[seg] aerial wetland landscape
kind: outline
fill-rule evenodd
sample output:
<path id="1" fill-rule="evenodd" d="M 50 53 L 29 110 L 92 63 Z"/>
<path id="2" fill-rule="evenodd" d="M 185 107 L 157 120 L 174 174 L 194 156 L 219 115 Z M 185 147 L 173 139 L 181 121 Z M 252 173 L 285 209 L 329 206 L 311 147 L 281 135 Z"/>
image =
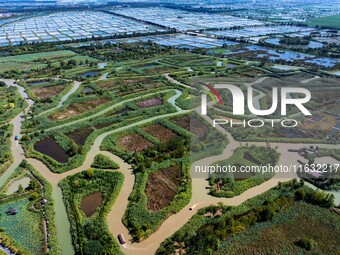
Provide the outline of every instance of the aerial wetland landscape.
<path id="1" fill-rule="evenodd" d="M 102 255 L 115 254 L 139 255 L 222 254 L 304 254 L 335 255 L 340 253 L 340 2 L 309 0 L 281 2 L 256 1 L 158 2 L 134 1 L 130 2 L 82 1 L 24 1 L 8 0 L 0 5 L 0 254 Z"/>

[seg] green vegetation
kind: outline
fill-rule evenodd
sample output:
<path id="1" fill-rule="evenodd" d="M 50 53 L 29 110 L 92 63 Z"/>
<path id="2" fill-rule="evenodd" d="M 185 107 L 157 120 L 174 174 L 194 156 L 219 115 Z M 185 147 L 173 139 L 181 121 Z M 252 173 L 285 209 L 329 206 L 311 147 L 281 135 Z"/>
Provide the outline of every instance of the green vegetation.
<path id="1" fill-rule="evenodd" d="M 0 73 L 2 77 L 19 78 L 33 78 L 35 79 L 40 77 L 44 78 L 59 75 L 65 77 L 69 77 L 68 72 L 71 69 L 77 69 L 86 72 L 93 68 L 97 64 L 98 60 L 87 56 L 81 56 L 70 50 L 60 50 L 58 51 L 54 51 L 40 52 L 20 55 L 1 57 L 0 62 L 1 66 Z M 27 46 L 28 49 L 31 46 Z M 15 48 L 19 50 L 19 47 Z"/>
<path id="2" fill-rule="evenodd" d="M 226 160 L 218 162 L 216 164 L 212 164 L 214 168 L 216 165 L 225 166 L 230 166 L 235 168 L 237 172 L 230 172 L 219 174 L 218 173 L 210 175 L 211 194 L 215 196 L 232 197 L 240 194 L 248 189 L 252 187 L 260 184 L 264 182 L 274 175 L 271 173 L 263 173 L 242 172 L 240 168 L 243 167 L 251 167 L 258 166 L 261 164 L 266 165 L 270 165 L 274 162 L 273 166 L 277 161 L 279 156 L 277 152 L 270 148 L 252 146 L 249 148 L 245 147 L 237 148 L 232 156 Z M 263 152 L 260 150 L 264 150 L 266 157 L 262 157 L 260 160 L 255 157 L 262 154 L 259 151 Z M 270 156 L 273 156 L 273 162 L 270 157 Z"/>
<path id="3" fill-rule="evenodd" d="M 282 211 L 276 214 L 272 221 L 262 222 L 250 228 L 244 232 L 221 243 L 220 251 L 214 254 L 225 254 L 227 249 L 228 254 L 249 254 L 256 253 L 279 254 L 308 254 L 309 250 L 313 254 L 332 254 L 336 253 L 337 247 L 335 243 L 339 242 L 338 238 L 340 229 L 339 217 L 333 212 L 321 207 L 301 202 L 295 202 Z M 315 229 L 318 231 L 307 231 L 311 229 Z"/>
<path id="4" fill-rule="evenodd" d="M 106 137 L 101 145 L 100 149 L 103 150 L 109 151 L 121 157 L 134 165 L 135 172 L 144 172 L 145 169 L 150 167 L 153 162 L 161 162 L 164 160 L 171 158 L 180 158 L 186 155 L 188 151 L 189 147 L 188 138 L 179 136 L 167 141 L 160 143 L 153 144 L 153 142 L 156 142 L 155 138 L 149 135 L 144 136 L 137 134 L 134 128 L 117 134 L 113 134 Z M 129 140 L 133 141 L 133 144 L 124 144 L 124 140 Z M 143 142 L 143 146 L 141 146 L 141 141 Z M 130 147 L 126 147 L 127 145 L 131 145 Z"/>
<path id="5" fill-rule="evenodd" d="M 94 161 L 91 166 L 91 167 L 105 169 L 118 169 L 119 167 L 120 166 L 109 158 L 109 157 L 102 154 L 97 154 L 95 157 Z"/>
<path id="6" fill-rule="evenodd" d="M 2 125 L 4 126 L 0 126 L 0 175 L 8 168 L 13 161 L 13 157 L 11 151 L 10 152 L 11 145 L 11 141 L 10 141 L 13 130 L 13 126 L 11 125 Z"/>
<path id="7" fill-rule="evenodd" d="M 31 203 L 27 197 L 18 200 L 7 202 L 2 202 L 0 206 L 1 222 L 1 227 L 4 228 L 6 234 L 16 241 L 17 243 L 25 249 L 31 254 L 41 254 L 43 245 L 44 236 L 41 230 L 41 224 L 42 218 L 41 214 L 33 212 L 29 209 Z M 15 208 L 19 212 L 15 215 L 11 215 L 6 213 L 10 208 Z"/>
<path id="8" fill-rule="evenodd" d="M 254 198 L 248 200 L 239 206 L 233 207 L 225 206 L 221 204 L 217 206 L 210 206 L 200 210 L 191 220 L 171 237 L 166 240 L 157 251 L 157 254 L 168 254 L 172 252 L 176 249 L 185 250 L 187 254 L 225 254 L 226 250 L 232 254 L 248 254 L 256 252 L 262 253 L 279 254 L 286 252 L 299 250 L 300 252 L 304 252 L 293 243 L 299 241 L 299 237 L 303 238 L 307 237 L 317 241 L 318 246 L 326 254 L 331 254 L 337 251 L 336 241 L 330 245 L 330 240 L 334 240 L 334 235 L 328 230 L 332 229 L 339 234 L 339 218 L 334 214 L 330 212 L 327 208 L 334 206 L 334 196 L 310 189 L 304 185 L 303 180 L 299 183 L 295 180 L 286 183 L 281 183 L 276 187 Z M 321 235 L 305 227 L 307 225 L 313 226 L 316 224 L 320 227 Z M 294 234 L 288 234 L 282 227 L 286 228 L 290 232 Z M 305 193 L 304 197 L 297 195 L 299 193 Z M 295 229 L 300 234 L 295 235 Z M 267 228 L 265 227 L 272 226 L 274 228 Z M 317 236 L 322 240 L 317 240 Z M 268 231 L 262 231 L 264 228 Z M 305 223 L 301 225 L 301 221 Z"/>
<path id="9" fill-rule="evenodd" d="M 9 237 L 4 231 L 4 228 L 3 228 L 1 229 L 0 230 L 0 241 L 1 245 L 7 248 L 12 252 L 19 255 L 29 255 L 32 254 L 25 249 L 17 242 Z M 7 253 L 1 250 L 0 251 L 0 255 L 7 255 Z"/>
<path id="10" fill-rule="evenodd" d="M 114 114 L 110 117 L 109 115 L 121 109 L 121 105 L 111 110 L 105 110 L 103 109 L 109 105 L 97 107 L 95 110 L 81 114 L 72 119 L 76 122 L 72 125 L 63 126 L 58 130 L 44 131 L 44 128 L 40 129 L 39 125 L 36 125 L 37 121 L 33 119 L 31 123 L 29 121 L 27 125 L 37 130 L 20 140 L 28 157 L 33 157 L 43 161 L 53 172 L 63 172 L 76 167 L 80 166 L 92 144 L 97 136 L 105 132 L 134 123 L 137 121 L 142 121 L 143 119 L 165 114 L 172 113 L 176 111 L 172 105 L 166 101 L 168 96 L 174 93 L 170 91 L 166 93 L 165 92 L 151 96 L 147 96 L 141 99 L 135 101 L 139 102 L 150 98 L 162 96 L 164 103 L 161 105 L 154 106 L 147 108 L 138 108 L 134 103 L 131 107 L 138 110 L 129 112 L 122 114 Z M 34 145 L 38 142 L 46 138 L 51 138 L 51 136 L 69 157 L 67 163 L 62 163 L 58 162 L 50 156 L 40 153 L 34 149 Z M 88 127 L 95 129 L 88 137 L 85 137 L 85 141 L 83 145 L 76 144 L 75 141 L 65 134 Z M 97 113 L 104 110 L 106 111 L 94 118 L 89 118 L 89 115 Z M 49 121 L 48 126 L 54 127 L 56 122 Z M 70 119 L 66 119 L 63 123 L 67 124 Z M 87 121 L 80 119 L 81 117 L 88 118 Z M 40 116 L 45 120 L 47 116 Z M 55 154 L 55 151 L 51 150 L 50 153 Z M 142 95 L 147 92 L 141 92 Z M 132 99 L 131 102 L 135 103 Z M 108 104 L 113 104 L 109 102 Z"/>
<path id="11" fill-rule="evenodd" d="M 123 183 L 124 176 L 118 172 L 111 172 L 89 169 L 87 170 L 68 177 L 60 182 L 64 197 L 64 200 L 71 224 L 71 233 L 74 246 L 77 254 L 91 255 L 96 254 L 122 254 L 118 244 L 114 237 L 109 233 L 106 221 L 106 217 L 119 193 L 121 187 Z M 96 192 L 102 192 L 102 203 L 96 210 L 95 214 L 90 217 L 85 217 L 84 213 L 81 210 L 80 205 L 83 198 Z"/>
<path id="12" fill-rule="evenodd" d="M 48 231 L 48 237 L 47 242 L 49 251 L 48 253 L 52 255 L 57 255 L 61 254 L 61 248 L 57 239 L 57 232 L 55 218 L 54 200 L 52 196 L 52 186 L 34 167 L 27 163 L 27 161 L 23 160 L 19 167 L 25 169 L 27 169 L 34 178 L 29 184 L 28 189 L 35 190 L 40 184 L 43 188 L 41 192 L 37 193 L 36 191 L 31 194 L 31 198 L 34 202 L 34 197 L 38 197 L 34 206 L 35 208 L 40 209 L 40 205 L 44 213 L 44 220 L 48 222 L 47 233 Z M 41 200 L 46 198 L 47 203 L 41 206 Z M 46 249 L 47 247 L 43 248 Z"/>
<path id="13" fill-rule="evenodd" d="M 134 128 L 121 133 L 107 136 L 104 140 L 101 146 L 101 150 L 106 150 L 118 155 L 133 165 L 136 178 L 134 189 L 129 198 L 130 203 L 124 217 L 123 221 L 129 230 L 135 240 L 143 240 L 158 229 L 162 222 L 172 214 L 177 212 L 185 206 L 189 202 L 191 195 L 191 183 L 189 175 L 189 161 L 187 153 L 189 149 L 188 134 L 184 130 L 168 121 L 161 120 L 154 122 L 158 124 L 152 124 L 145 125 L 145 128 L 152 127 L 148 132 L 157 132 L 159 128 L 157 125 L 161 125 L 173 131 L 177 136 L 165 141 L 160 141 L 145 131 L 143 127 Z M 158 199 L 158 195 L 152 190 L 152 187 L 167 194 L 171 193 L 174 195 L 159 200 L 159 205 L 149 207 L 148 201 L 154 201 Z M 180 164 L 179 173 L 179 181 L 174 168 Z M 123 141 L 130 141 L 131 143 L 127 148 Z M 155 183 L 146 184 L 153 179 Z M 166 172 L 162 174 L 162 169 Z M 163 132 L 163 138 L 165 137 Z"/>
<path id="14" fill-rule="evenodd" d="M 313 153 L 308 153 L 306 147 L 301 150 L 305 152 L 304 157 L 309 160 L 307 164 L 300 170 L 302 171 L 297 172 L 299 177 L 310 183 L 323 190 L 340 190 L 340 176 L 339 171 L 336 171 L 336 166 L 329 163 L 326 168 L 322 165 L 322 169 L 319 170 L 320 174 L 319 178 L 315 178 L 314 176 L 311 176 L 311 172 L 307 172 L 303 171 L 310 165 L 315 164 L 315 168 L 318 169 L 318 158 L 326 157 L 330 157 L 336 160 L 340 160 L 340 149 L 334 149 L 320 148 L 317 146 L 310 146 L 309 150 L 313 151 Z"/>
<path id="15" fill-rule="evenodd" d="M 130 233 L 136 241 L 139 241 L 145 239 L 157 230 L 164 220 L 172 214 L 176 213 L 182 209 L 190 201 L 191 195 L 191 186 L 189 162 L 187 158 L 185 159 L 171 159 L 163 161 L 158 164 L 153 164 L 153 166 L 141 172 L 136 173 L 136 179 L 134 189 L 129 198 L 129 203 L 123 219 L 124 225 L 128 228 Z M 158 182 L 160 172 L 163 170 L 167 172 L 166 175 L 171 171 L 171 168 L 177 165 L 180 164 L 179 174 L 180 176 L 179 184 L 177 184 L 174 176 L 168 178 L 163 176 L 161 181 L 167 179 L 165 182 Z M 165 198 L 168 191 L 168 187 L 175 185 L 174 196 L 172 200 Z M 155 194 L 153 191 L 149 192 L 146 191 L 147 187 L 157 191 L 161 194 Z M 159 208 L 153 204 L 157 199 L 159 204 Z M 162 198 L 158 197 L 162 194 Z"/>
<path id="16" fill-rule="evenodd" d="M 213 166 L 219 165 L 220 166 L 235 166 L 238 172 L 234 173 L 233 172 L 214 174 L 210 174 L 209 183 L 211 185 L 210 194 L 219 197 L 233 197 L 242 193 L 247 190 L 264 182 L 273 177 L 275 173 L 263 173 L 259 172 L 255 173 L 247 172 L 241 172 L 240 167 L 251 166 L 269 166 L 267 165 L 275 166 L 279 159 L 279 154 L 276 150 L 269 147 L 261 147 L 252 146 L 248 147 L 241 147 L 236 149 L 231 157 L 226 160 L 216 162 Z"/>
<path id="17" fill-rule="evenodd" d="M 191 161 L 193 162 L 202 158 L 214 155 L 218 155 L 222 153 L 224 148 L 229 143 L 227 136 L 219 131 L 210 124 L 201 116 L 195 113 L 190 115 L 190 123 L 189 127 L 190 131 L 190 153 Z"/>
<path id="18" fill-rule="evenodd" d="M 279 42 L 283 44 L 290 45 L 308 45 L 310 41 L 309 40 L 302 37 L 303 38 L 299 37 L 284 37 L 280 39 Z"/>
<path id="19" fill-rule="evenodd" d="M 335 28 L 340 29 L 340 14 L 336 15 L 335 15 L 323 17 L 311 19 L 307 23 L 311 26 L 315 26 L 323 28 Z"/>
<path id="20" fill-rule="evenodd" d="M 61 254 L 61 250 L 56 238 L 55 213 L 53 206 L 52 187 L 50 183 L 48 183 L 46 179 L 29 164 L 24 160 L 5 183 L 1 188 L 0 202 L 1 218 L 5 220 L 4 231 L 16 248 L 23 249 L 33 254 L 47 253 L 53 255 L 57 255 Z M 27 188 L 18 190 L 17 192 L 11 195 L 6 195 L 6 191 L 11 180 L 15 180 L 24 176 L 29 177 L 31 180 Z M 7 209 L 12 208 L 17 209 L 18 213 L 15 215 L 4 214 L 3 211 Z M 49 237 L 45 241 L 45 234 L 43 229 L 44 221 L 48 222 L 47 232 Z M 21 225 L 24 225 L 29 230 L 23 230 Z M 38 237 L 32 241 L 30 240 L 33 235 Z M 47 202 L 44 204 L 40 203 L 44 198 Z"/>
<path id="21" fill-rule="evenodd" d="M 3 63 L 12 61 L 17 62 L 31 62 L 45 60 L 59 58 L 61 58 L 65 56 L 71 56 L 75 55 L 75 53 L 71 51 L 67 50 L 62 50 L 60 51 L 55 51 L 39 53 L 29 54 L 20 55 L 14 56 L 4 57 L 0 59 L 0 63 L 1 61 Z"/>
<path id="22" fill-rule="evenodd" d="M 4 57 L 0 58 L 0 63 L 1 67 L 0 69 L 0 73 L 10 73 L 8 72 L 18 73 L 18 71 L 30 71 L 28 70 L 43 68 L 47 66 L 46 62 L 55 59 L 66 57 L 74 56 L 75 54 L 74 52 L 66 50 L 60 51 L 54 51 L 38 53 L 20 55 Z"/>
<path id="23" fill-rule="evenodd" d="M 12 56 L 0 58 L 0 72 L 2 77 L 16 78 L 35 102 L 31 112 L 25 118 L 22 130 L 23 136 L 21 140 L 26 156 L 40 160 L 53 172 L 61 173 L 80 166 L 97 137 L 109 131 L 100 147 L 119 156 L 131 164 L 135 175 L 135 181 L 127 209 L 122 220 L 135 241 L 142 241 L 155 232 L 168 217 L 184 208 L 191 199 L 190 162 L 213 155 L 220 154 L 228 141 L 226 137 L 198 114 L 178 113 L 168 99 L 175 95 L 175 89 L 184 92 L 176 101 L 177 106 L 188 110 L 200 105 L 199 91 L 203 82 L 235 84 L 245 91 L 245 83 L 254 83 L 259 77 L 270 76 L 262 82 L 254 84 L 254 95 L 267 94 L 260 102 L 262 108 L 269 108 L 272 84 L 295 86 L 296 82 L 314 77 L 317 73 L 267 71 L 272 69 L 258 63 L 222 58 L 223 53 L 230 50 L 215 49 L 216 56 L 212 56 L 211 50 L 180 50 L 170 47 L 163 47 L 149 42 L 126 44 L 90 44 L 86 47 L 79 44 L 71 52 L 71 45 L 64 45 L 61 51 L 40 52 L 44 46 L 13 47 Z M 287 249 L 276 248 L 282 253 L 307 251 L 333 254 L 334 247 L 325 248 L 326 238 L 318 239 L 296 226 L 300 220 L 312 230 L 314 225 L 307 220 L 308 209 L 317 216 L 309 217 L 316 221 L 321 231 L 339 223 L 326 208 L 333 206 L 334 197 L 304 187 L 302 182 L 293 181 L 277 187 L 236 207 L 229 207 L 221 204 L 203 209 L 172 237 L 163 243 L 158 254 L 169 254 L 177 251 L 189 254 L 212 254 L 216 252 L 228 253 L 231 239 L 234 246 L 229 252 L 239 251 L 236 240 L 256 228 L 260 233 L 267 225 L 274 229 L 289 244 Z M 71 234 L 76 254 L 122 254 L 118 244 L 109 231 L 106 218 L 123 184 L 123 175 L 116 171 L 104 171 L 118 169 L 119 165 L 103 154 L 97 154 L 89 170 L 66 177 L 60 184 L 71 227 Z M 52 186 L 24 161 L 20 167 L 25 171 L 13 173 L 12 180 L 28 175 L 32 180 L 27 190 L 22 187 L 8 200 L 3 189 L 0 199 L 5 204 L 25 202 L 24 209 L 36 208 L 34 228 L 18 235 L 19 242 L 5 229 L 14 245 L 20 248 L 31 250 L 33 255 L 49 249 L 49 254 L 60 254 L 61 250 L 55 239 L 56 231 L 54 223 L 53 200 L 51 196 Z M 233 197 L 271 178 L 273 174 L 235 175 L 210 175 L 211 194 L 215 196 Z M 314 142 L 322 139 L 320 134 L 308 137 L 298 132 L 292 140 L 286 129 L 274 129 L 235 128 L 230 132 L 238 140 Z M 279 156 L 275 149 L 268 147 L 247 147 L 235 149 L 233 157 L 218 163 L 222 165 L 251 166 L 276 164 Z M 332 92 L 320 91 L 320 85 L 312 83 L 313 95 L 324 95 L 309 103 L 308 107 L 314 110 L 337 97 L 336 81 L 318 73 L 322 82 L 325 77 Z M 11 161 L 9 137 L 12 127 L 1 126 L 0 131 L 0 162 L 4 166 Z M 41 226 L 44 220 L 48 221 L 48 246 L 38 251 L 37 239 L 28 246 L 26 234 L 39 230 L 43 240 Z M 20 100 L 11 90 L 3 99 L 8 116 L 1 115 L 8 119 L 21 109 Z M 216 105 L 209 115 L 218 118 L 228 115 L 231 109 L 231 93 L 221 92 L 225 106 Z M 283 224 L 286 232 L 293 233 L 293 229 L 284 225 L 291 215 L 299 236 L 294 239 L 285 238 L 275 224 Z M 45 114 L 39 114 L 58 105 L 61 99 L 71 88 L 71 83 L 76 80 L 84 82 L 60 107 Z M 192 90 L 171 82 L 163 74 L 168 74 L 176 80 L 197 89 Z M 287 44 L 306 43 L 303 39 L 283 39 Z M 86 203 L 90 199 L 99 204 L 87 212 Z M 241 239 L 241 248 L 256 240 Z M 328 111 L 336 115 L 336 105 L 329 105 Z M 304 219 L 294 218 L 296 211 L 302 211 Z M 21 55 L 26 48 L 38 53 Z M 328 213 L 324 222 L 320 216 L 321 211 Z M 49 202 L 43 206 L 40 202 L 44 197 Z M 99 60 L 104 62 L 105 66 L 98 66 Z M 5 85 L 0 82 L 0 91 Z M 158 117 L 167 114 L 168 118 Z M 273 251 L 259 250 L 264 253 Z M 42 141 L 44 146 L 38 146 Z"/>
<path id="24" fill-rule="evenodd" d="M 31 99 L 34 100 L 34 104 L 31 109 L 31 115 L 32 117 L 42 112 L 57 106 L 62 97 L 68 92 L 69 92 L 71 88 L 71 82 L 67 80 L 63 80 L 59 79 L 57 80 L 49 78 L 50 79 L 37 79 L 22 81 L 18 82 L 19 85 L 23 86 Z"/>
<path id="25" fill-rule="evenodd" d="M 25 105 L 24 99 L 21 97 L 17 91 L 17 88 L 12 86 L 10 87 L 4 86 L 0 86 L 0 124 L 3 124 L 9 121 L 22 111 Z"/>
<path id="26" fill-rule="evenodd" d="M 171 52 L 176 50 L 165 48 L 153 43 L 121 43 L 115 46 L 110 44 L 104 45 L 98 45 L 79 47 L 74 50 L 78 53 L 83 55 L 87 55 L 92 57 L 97 58 L 104 56 L 106 60 L 115 61 L 120 61 L 120 62 L 133 59 L 142 59 L 161 56 L 162 54 Z"/>

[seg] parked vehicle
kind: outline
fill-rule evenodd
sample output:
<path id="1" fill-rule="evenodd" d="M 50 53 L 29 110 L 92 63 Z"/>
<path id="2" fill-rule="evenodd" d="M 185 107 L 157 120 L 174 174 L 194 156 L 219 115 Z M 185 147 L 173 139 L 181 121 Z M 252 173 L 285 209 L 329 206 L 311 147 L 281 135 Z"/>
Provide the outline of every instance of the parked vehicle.
<path id="1" fill-rule="evenodd" d="M 118 237 L 119 241 L 121 244 L 125 244 L 126 242 L 124 237 L 123 234 L 119 234 Z"/>

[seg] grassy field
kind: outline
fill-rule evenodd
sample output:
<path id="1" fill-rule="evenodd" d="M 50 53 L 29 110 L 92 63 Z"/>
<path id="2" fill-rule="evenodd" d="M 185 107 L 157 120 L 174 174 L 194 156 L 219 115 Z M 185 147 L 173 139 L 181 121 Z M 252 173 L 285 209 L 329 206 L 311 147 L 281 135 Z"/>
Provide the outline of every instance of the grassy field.
<path id="1" fill-rule="evenodd" d="M 322 17 L 309 20 L 308 24 L 312 26 L 323 26 L 336 28 L 340 29 L 340 14 L 336 15 L 334 15 L 330 16 Z"/>
<path id="2" fill-rule="evenodd" d="M 239 255 L 248 254 L 336 254 L 339 252 L 337 245 L 340 241 L 340 218 L 328 209 L 323 208 L 313 205 L 302 203 L 295 203 L 278 215 L 272 221 L 260 223 L 241 234 L 235 236 L 221 243 L 221 250 L 213 254 L 227 254 L 231 255 L 235 254 Z M 302 248 L 297 244 L 301 238 L 305 238 L 314 243 L 309 251 Z M 312 229 L 316 231 L 309 231 Z"/>
<path id="3" fill-rule="evenodd" d="M 39 53 L 30 54 L 26 54 L 14 56 L 11 56 L 0 58 L 0 63 L 9 62 L 31 62 L 35 61 L 42 60 L 42 61 L 56 58 L 60 58 L 69 56 L 73 56 L 77 54 L 73 52 L 68 50 L 62 50 L 60 51 L 55 51 Z"/>
<path id="4" fill-rule="evenodd" d="M 61 59 L 69 58 L 71 59 L 77 55 L 77 54 L 72 51 L 68 50 L 61 50 L 59 51 L 54 51 L 38 53 L 3 57 L 0 58 L 0 73 L 3 72 L 16 70 L 17 71 L 26 71 L 43 68 L 47 66 L 48 61 L 54 62 L 53 61 Z M 80 59 L 76 58 L 75 61 L 80 61 Z M 85 59 L 81 59 L 85 61 L 87 59 L 83 58 Z"/>

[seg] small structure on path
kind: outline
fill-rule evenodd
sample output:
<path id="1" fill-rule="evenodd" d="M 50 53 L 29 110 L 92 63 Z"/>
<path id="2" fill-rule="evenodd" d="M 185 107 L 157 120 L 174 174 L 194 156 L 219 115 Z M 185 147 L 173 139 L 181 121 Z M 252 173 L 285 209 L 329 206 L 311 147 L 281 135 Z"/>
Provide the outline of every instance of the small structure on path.
<path id="1" fill-rule="evenodd" d="M 16 215 L 18 212 L 18 210 L 12 207 L 11 207 L 7 210 L 6 214 L 7 212 L 7 215 Z"/>

